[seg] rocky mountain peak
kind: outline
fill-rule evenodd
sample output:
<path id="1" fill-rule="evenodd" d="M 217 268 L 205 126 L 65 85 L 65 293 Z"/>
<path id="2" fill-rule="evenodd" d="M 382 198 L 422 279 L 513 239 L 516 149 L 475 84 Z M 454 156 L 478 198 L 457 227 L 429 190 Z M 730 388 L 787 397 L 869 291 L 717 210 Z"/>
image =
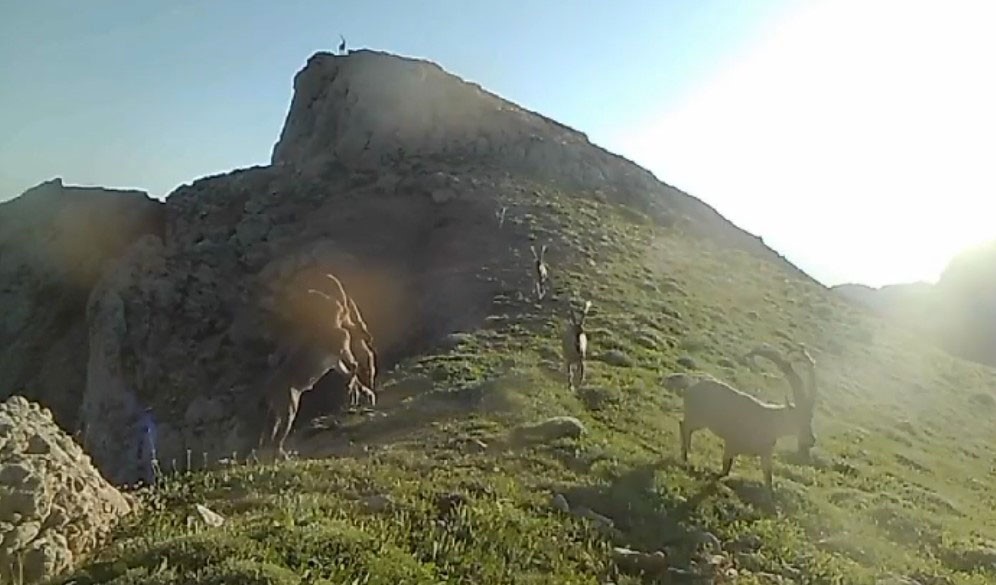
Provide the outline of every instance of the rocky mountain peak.
<path id="1" fill-rule="evenodd" d="M 682 223 L 690 230 L 726 245 L 774 260 L 799 276 L 804 274 L 754 236 L 736 227 L 709 205 L 657 179 L 653 174 L 627 159 L 593 144 L 584 133 L 520 106 L 448 72 L 433 62 L 370 50 L 356 50 L 345 56 L 322 52 L 313 55 L 294 78 L 294 96 L 280 137 L 272 152 L 272 165 L 292 169 L 301 177 L 320 176 L 332 166 L 375 172 L 385 167 L 409 168 L 416 163 L 439 161 L 468 168 L 484 168 L 550 182 L 634 207 L 665 224 Z"/>

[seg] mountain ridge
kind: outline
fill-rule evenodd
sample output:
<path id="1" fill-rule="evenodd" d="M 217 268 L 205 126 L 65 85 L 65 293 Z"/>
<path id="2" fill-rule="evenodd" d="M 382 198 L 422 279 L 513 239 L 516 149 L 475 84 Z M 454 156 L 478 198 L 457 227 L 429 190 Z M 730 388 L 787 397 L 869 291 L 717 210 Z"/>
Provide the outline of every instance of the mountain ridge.
<path id="1" fill-rule="evenodd" d="M 876 288 L 853 285 L 838 285 L 830 289 L 844 297 L 893 322 L 919 332 L 955 356 L 996 367 L 996 241 L 961 252 L 953 258 L 935 283 L 922 282 L 892 285 Z"/>

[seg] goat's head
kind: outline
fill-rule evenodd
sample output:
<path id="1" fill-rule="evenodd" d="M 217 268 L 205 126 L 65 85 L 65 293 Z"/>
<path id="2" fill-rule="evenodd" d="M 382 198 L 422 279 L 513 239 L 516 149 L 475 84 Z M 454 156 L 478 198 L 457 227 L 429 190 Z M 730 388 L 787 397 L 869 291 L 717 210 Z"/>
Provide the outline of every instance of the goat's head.
<path id="1" fill-rule="evenodd" d="M 585 302 L 581 312 L 575 315 L 573 308 L 569 306 L 568 309 L 569 318 L 572 329 L 575 335 L 578 335 L 585 332 L 584 328 L 586 319 L 592 304 L 590 300 Z"/>
<path id="2" fill-rule="evenodd" d="M 545 263 L 545 253 L 547 249 L 548 245 L 542 245 L 539 254 L 536 250 L 534 245 L 530 245 L 530 249 L 536 266 L 539 267 Z"/>

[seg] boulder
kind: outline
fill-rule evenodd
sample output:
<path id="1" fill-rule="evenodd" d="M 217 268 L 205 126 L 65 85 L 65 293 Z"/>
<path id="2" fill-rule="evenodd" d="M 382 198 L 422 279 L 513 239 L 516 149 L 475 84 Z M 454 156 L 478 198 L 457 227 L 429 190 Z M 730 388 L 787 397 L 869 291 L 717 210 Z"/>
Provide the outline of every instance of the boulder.
<path id="1" fill-rule="evenodd" d="M 14 582 L 14 575 L 23 576 L 25 583 L 32 583 L 58 574 L 72 567 L 74 560 L 91 551 L 122 517 L 132 510 L 126 498 L 103 478 L 80 447 L 56 425 L 49 410 L 20 396 L 14 396 L 0 404 L 0 582 Z"/>

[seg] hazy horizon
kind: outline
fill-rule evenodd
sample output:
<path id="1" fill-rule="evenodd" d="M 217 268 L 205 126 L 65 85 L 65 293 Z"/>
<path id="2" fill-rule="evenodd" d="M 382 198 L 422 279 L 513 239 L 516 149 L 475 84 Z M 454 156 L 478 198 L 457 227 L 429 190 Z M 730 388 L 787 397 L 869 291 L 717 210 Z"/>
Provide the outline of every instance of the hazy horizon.
<path id="1" fill-rule="evenodd" d="M 344 2 L 337 6 L 312 0 L 283 5 L 255 1 L 126 5 L 99 0 L 82 5 L 64 0 L 41 0 L 0 8 L 0 156 L 0 202 L 58 175 L 68 184 L 142 189 L 159 198 L 202 176 L 267 163 L 289 107 L 293 76 L 316 51 L 334 49 L 342 32 L 351 48 L 367 48 L 434 60 L 449 72 L 586 133 L 592 141 L 649 169 L 659 178 L 702 200 L 826 285 L 851 282 L 873 285 L 935 280 L 948 261 L 963 249 L 996 238 L 987 221 L 996 209 L 987 162 L 994 159 L 996 84 L 985 73 L 996 43 L 987 33 L 996 22 L 996 5 L 965 0 L 947 3 L 848 0 L 739 2 L 718 0 L 695 3 L 637 1 L 584 7 L 576 2 L 465 4 L 442 0 L 399 7 L 386 2 Z"/>

